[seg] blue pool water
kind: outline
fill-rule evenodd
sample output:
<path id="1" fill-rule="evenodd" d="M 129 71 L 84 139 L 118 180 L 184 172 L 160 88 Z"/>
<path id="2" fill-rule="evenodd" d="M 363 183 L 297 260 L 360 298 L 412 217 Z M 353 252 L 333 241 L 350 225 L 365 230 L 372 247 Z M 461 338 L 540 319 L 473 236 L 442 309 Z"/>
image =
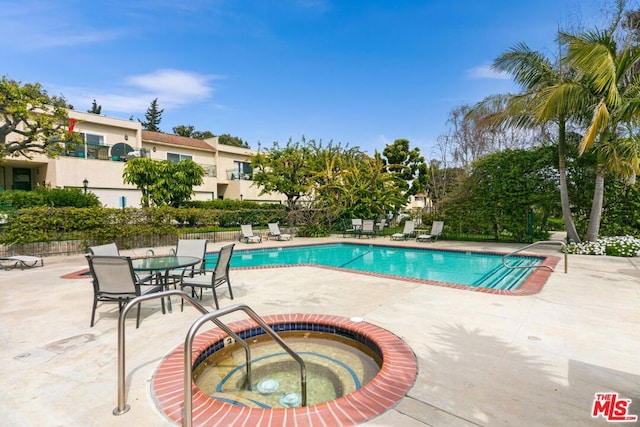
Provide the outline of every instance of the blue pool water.
<path id="1" fill-rule="evenodd" d="M 506 290 L 517 289 L 535 269 L 531 268 L 507 269 L 502 264 L 502 256 L 496 254 L 411 248 L 345 243 L 241 250 L 234 251 L 231 261 L 231 268 L 267 266 L 287 266 L 299 264 L 310 264 L 415 279 L 428 280 L 470 286 Z M 543 258 L 527 256 L 511 256 L 508 261 L 509 265 L 531 266 L 541 264 Z M 218 254 L 207 254 L 206 261 L 207 268 L 214 268 Z"/>

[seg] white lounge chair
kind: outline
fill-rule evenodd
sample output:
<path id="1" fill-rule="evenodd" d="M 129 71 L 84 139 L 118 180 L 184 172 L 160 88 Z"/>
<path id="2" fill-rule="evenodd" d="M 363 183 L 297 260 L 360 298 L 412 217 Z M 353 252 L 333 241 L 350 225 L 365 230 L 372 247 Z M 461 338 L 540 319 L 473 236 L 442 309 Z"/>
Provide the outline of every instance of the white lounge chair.
<path id="1" fill-rule="evenodd" d="M 262 237 L 253 233 L 252 226 L 251 224 L 241 224 L 241 231 L 239 240 L 248 243 L 262 243 Z"/>
<path id="2" fill-rule="evenodd" d="M 373 220 L 363 220 L 362 223 L 362 227 L 360 231 L 359 237 L 363 236 L 361 235 L 366 235 L 368 239 L 371 236 L 375 237 L 375 221 Z"/>
<path id="3" fill-rule="evenodd" d="M 17 255 L 15 256 L 5 257 L 1 257 L 0 261 L 7 263 L 0 264 L 0 269 L 10 270 L 19 266 L 22 271 L 25 268 L 31 268 L 37 266 L 38 262 L 43 267 L 43 259 L 39 257 L 32 256 L 26 255 Z"/>
<path id="4" fill-rule="evenodd" d="M 395 233 L 391 236 L 391 240 L 406 240 L 415 233 L 415 224 L 413 220 L 407 220 L 404 225 L 404 230 L 400 233 Z"/>
<path id="5" fill-rule="evenodd" d="M 278 223 L 270 223 L 268 224 L 269 230 L 268 237 L 273 238 L 276 240 L 291 240 L 292 236 L 289 234 L 284 233 L 286 234 L 281 233 L 279 227 Z"/>
<path id="6" fill-rule="evenodd" d="M 416 241 L 420 242 L 435 241 L 442 234 L 444 223 L 444 221 L 434 221 L 431 229 L 430 234 L 421 234 L 416 237 Z"/>
<path id="7" fill-rule="evenodd" d="M 346 237 L 347 234 L 359 234 L 362 228 L 363 222 L 363 220 L 359 218 L 353 218 L 351 221 L 351 228 L 346 228 L 345 226 L 345 229 L 343 233 L 343 237 Z"/>

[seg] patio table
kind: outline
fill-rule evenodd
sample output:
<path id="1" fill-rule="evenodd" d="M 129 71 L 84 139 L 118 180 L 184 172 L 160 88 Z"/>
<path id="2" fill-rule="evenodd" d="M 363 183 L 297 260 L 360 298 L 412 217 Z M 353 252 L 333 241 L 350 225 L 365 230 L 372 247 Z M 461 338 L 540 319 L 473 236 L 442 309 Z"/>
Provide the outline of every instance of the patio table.
<path id="1" fill-rule="evenodd" d="M 147 272 L 156 273 L 158 280 L 160 280 L 163 288 L 168 289 L 169 281 L 169 273 L 171 270 L 189 267 L 202 262 L 202 258 L 187 256 L 179 256 L 169 255 L 167 256 L 157 256 L 142 258 L 132 259 L 132 263 L 134 271 L 139 272 Z M 172 312 L 171 299 L 168 297 L 168 306 L 169 312 Z"/>

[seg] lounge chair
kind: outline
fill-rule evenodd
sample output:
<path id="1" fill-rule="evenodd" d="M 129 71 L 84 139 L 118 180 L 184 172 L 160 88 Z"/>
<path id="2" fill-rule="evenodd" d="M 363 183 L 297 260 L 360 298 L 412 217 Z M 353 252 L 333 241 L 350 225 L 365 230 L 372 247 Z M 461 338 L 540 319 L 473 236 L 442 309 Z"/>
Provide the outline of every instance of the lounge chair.
<path id="1" fill-rule="evenodd" d="M 38 262 L 43 267 L 43 259 L 39 257 L 32 256 L 26 255 L 17 255 L 15 256 L 5 257 L 1 257 L 0 261 L 7 263 L 3 264 L 0 264 L 0 269 L 10 270 L 19 266 L 22 271 L 25 268 L 31 268 L 37 266 Z"/>
<path id="2" fill-rule="evenodd" d="M 223 247 L 219 251 L 217 263 L 214 269 L 205 271 L 205 275 L 187 279 L 180 284 L 182 290 L 189 286 L 192 290 L 194 296 L 196 288 L 200 288 L 200 299 L 202 299 L 202 289 L 211 289 L 213 294 L 215 308 L 219 310 L 218 296 L 217 298 L 216 288 L 226 283 L 228 287 L 230 299 L 234 299 L 229 278 L 229 272 L 230 262 L 233 250 L 235 244 L 231 244 Z M 207 273 L 211 273 L 211 276 L 207 276 Z M 184 307 L 184 299 L 181 306 Z"/>
<path id="3" fill-rule="evenodd" d="M 241 227 L 241 231 L 239 239 L 240 241 L 244 241 L 246 243 L 262 243 L 262 237 L 253 233 L 252 226 L 251 224 L 242 224 Z"/>
<path id="4" fill-rule="evenodd" d="M 164 290 L 162 285 L 155 285 L 151 286 L 141 283 L 137 278 L 134 271 L 130 257 L 112 256 L 87 255 L 90 270 L 93 277 L 94 296 L 90 326 L 94 327 L 95 315 L 98 302 L 107 303 L 118 303 L 120 312 L 129 301 L 138 296 L 160 291 Z M 136 328 L 139 327 L 140 319 L 140 304 L 138 304 L 136 324 Z M 162 312 L 165 313 L 164 299 L 162 299 Z"/>
<path id="5" fill-rule="evenodd" d="M 407 220 L 404 225 L 404 230 L 400 233 L 395 233 L 391 236 L 391 240 L 406 240 L 410 237 L 415 233 L 415 224 L 413 220 Z"/>
<path id="6" fill-rule="evenodd" d="M 269 223 L 268 226 L 269 228 L 268 237 L 273 238 L 276 240 L 291 240 L 292 236 L 289 234 L 284 233 L 286 234 L 281 233 L 279 227 L 278 223 Z"/>
<path id="7" fill-rule="evenodd" d="M 366 235 L 368 239 L 370 237 L 375 237 L 375 221 L 373 220 L 363 220 L 362 225 L 362 227 L 360 231 L 359 236 Z"/>
<path id="8" fill-rule="evenodd" d="M 363 220 L 359 218 L 353 218 L 351 221 L 351 228 L 349 228 L 345 227 L 345 229 L 343 233 L 343 237 L 346 237 L 347 234 L 359 234 L 362 228 L 363 222 Z"/>
<path id="9" fill-rule="evenodd" d="M 434 221 L 431 229 L 430 234 L 421 234 L 416 237 L 416 241 L 420 242 L 435 241 L 442 234 L 444 223 L 443 221 Z"/>

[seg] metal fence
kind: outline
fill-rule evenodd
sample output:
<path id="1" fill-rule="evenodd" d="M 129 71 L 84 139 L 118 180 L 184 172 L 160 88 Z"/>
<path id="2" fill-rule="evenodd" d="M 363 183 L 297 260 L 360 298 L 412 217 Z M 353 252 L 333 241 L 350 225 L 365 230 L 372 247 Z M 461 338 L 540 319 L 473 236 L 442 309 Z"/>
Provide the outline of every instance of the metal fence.
<path id="1" fill-rule="evenodd" d="M 8 245 L 0 245 L 0 257 L 19 255 L 47 256 L 79 254 L 87 252 L 87 247 L 106 243 L 110 243 L 99 239 L 89 233 L 80 236 L 76 233 L 66 240 L 64 235 L 60 236 L 60 240 L 44 242 L 38 242 Z M 140 235 L 129 237 L 121 237 L 114 239 L 120 249 L 148 248 L 168 246 L 176 246 L 178 239 L 206 239 L 211 242 L 220 242 L 235 241 L 239 239 L 240 230 L 216 230 L 207 232 L 197 233 L 187 232 L 174 235 Z"/>

